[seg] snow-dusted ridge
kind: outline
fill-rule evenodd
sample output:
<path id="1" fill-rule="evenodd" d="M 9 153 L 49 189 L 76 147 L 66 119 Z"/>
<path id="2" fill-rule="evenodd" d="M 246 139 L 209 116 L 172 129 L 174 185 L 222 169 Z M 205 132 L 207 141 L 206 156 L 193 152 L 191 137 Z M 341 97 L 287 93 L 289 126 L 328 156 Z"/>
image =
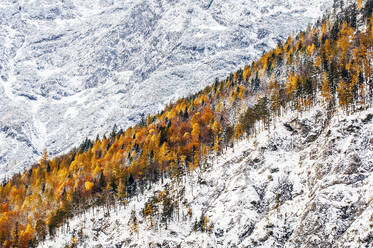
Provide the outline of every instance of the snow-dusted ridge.
<path id="1" fill-rule="evenodd" d="M 62 247 L 73 243 L 79 247 L 327 247 L 370 247 L 373 243 L 373 193 L 371 189 L 373 185 L 373 107 L 347 116 L 341 112 L 329 115 L 323 108 L 315 107 L 309 111 L 302 113 L 289 113 L 277 120 L 270 130 L 262 130 L 254 137 L 240 141 L 220 155 L 211 157 L 208 165 L 191 173 L 179 180 L 159 182 L 150 189 L 129 200 L 127 205 L 117 205 L 110 209 L 97 208 L 88 210 L 85 214 L 74 217 L 68 224 L 58 229 L 56 237 L 47 240 L 38 246 L 43 247 Z M 163 190 L 175 204 L 174 210 L 166 225 L 162 219 L 162 203 L 158 203 L 158 214 L 154 214 L 152 218 L 153 227 L 149 227 L 149 219 L 142 216 L 142 211 L 151 197 L 158 197 Z M 130 218 L 135 210 L 138 226 L 138 233 L 130 231 L 131 223 Z M 205 232 L 194 230 L 202 216 L 206 216 Z M 292 126 L 292 132 L 283 124 Z"/>
<path id="2" fill-rule="evenodd" d="M 141 113 L 155 113 L 170 101 L 197 91 L 213 81 L 215 77 L 224 77 L 241 66 L 247 64 L 295 30 L 304 29 L 307 24 L 315 21 L 333 2 L 329 0 L 318 0 L 307 2 L 296 0 L 267 1 L 255 0 L 192 0 L 167 1 L 163 0 L 50 0 L 21 1 L 1 0 L 0 8 L 0 177 L 7 177 L 38 161 L 45 146 L 51 155 L 61 154 L 83 141 L 85 137 L 95 138 L 97 133 L 102 134 L 111 130 L 115 123 L 124 128 L 137 122 Z"/>

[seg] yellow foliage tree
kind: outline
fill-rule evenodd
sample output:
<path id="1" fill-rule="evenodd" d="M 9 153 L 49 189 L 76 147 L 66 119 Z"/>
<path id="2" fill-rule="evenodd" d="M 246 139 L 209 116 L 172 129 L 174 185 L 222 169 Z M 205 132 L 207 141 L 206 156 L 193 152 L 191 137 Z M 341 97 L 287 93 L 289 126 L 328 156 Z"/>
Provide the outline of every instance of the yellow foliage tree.
<path id="1" fill-rule="evenodd" d="M 320 68 L 321 63 L 322 61 L 321 62 L 321 57 L 319 56 L 318 55 L 315 61 L 314 65 L 316 68 Z"/>
<path id="2" fill-rule="evenodd" d="M 290 97 L 296 92 L 298 84 L 298 80 L 297 75 L 296 77 L 292 71 L 289 75 L 288 80 L 286 84 L 286 91 L 287 95 L 291 96 Z"/>
<path id="3" fill-rule="evenodd" d="M 339 105 L 345 109 L 347 112 L 348 106 L 348 89 L 346 83 L 343 81 L 341 81 L 337 89 L 338 97 L 339 101 Z"/>
<path id="4" fill-rule="evenodd" d="M 342 28 L 339 34 L 339 37 L 337 43 L 338 48 L 341 49 L 341 60 L 344 60 L 346 57 L 349 50 L 350 44 L 352 39 L 353 33 L 354 30 L 345 22 L 344 22 L 342 26 Z"/>
<path id="5" fill-rule="evenodd" d="M 314 53 L 316 49 L 315 44 L 311 44 L 313 45 L 308 46 L 306 50 L 306 54 L 309 56 L 312 56 Z"/>
<path id="6" fill-rule="evenodd" d="M 361 10 L 362 8 L 362 0 L 357 0 L 357 4 L 358 10 Z"/>
<path id="7" fill-rule="evenodd" d="M 89 191 L 93 188 L 94 185 L 95 184 L 89 181 L 86 181 L 85 184 L 85 188 L 88 192 Z"/>
<path id="8" fill-rule="evenodd" d="M 236 125 L 233 137 L 236 139 L 238 139 L 243 135 L 243 131 L 242 127 L 240 123 L 236 123 L 238 124 Z"/>
<path id="9" fill-rule="evenodd" d="M 327 59 L 328 61 L 331 54 L 331 47 L 329 39 L 326 39 L 323 49 L 323 53 L 325 57 L 326 61 Z"/>
<path id="10" fill-rule="evenodd" d="M 200 133 L 200 127 L 198 123 L 197 122 L 193 124 L 192 130 L 191 134 L 194 140 L 195 138 L 197 141 Z"/>
<path id="11" fill-rule="evenodd" d="M 280 88 L 279 84 L 275 81 L 274 82 L 273 75 L 269 84 L 269 89 L 271 92 L 271 107 L 270 105 L 271 110 L 275 112 L 277 114 L 279 114 L 280 108 L 280 94 L 279 92 Z"/>
<path id="12" fill-rule="evenodd" d="M 324 99 L 325 103 L 329 103 L 331 99 L 332 95 L 331 97 L 331 92 L 329 86 L 329 81 L 328 81 L 326 72 L 324 72 L 323 75 L 323 81 L 321 89 L 321 94 Z"/>

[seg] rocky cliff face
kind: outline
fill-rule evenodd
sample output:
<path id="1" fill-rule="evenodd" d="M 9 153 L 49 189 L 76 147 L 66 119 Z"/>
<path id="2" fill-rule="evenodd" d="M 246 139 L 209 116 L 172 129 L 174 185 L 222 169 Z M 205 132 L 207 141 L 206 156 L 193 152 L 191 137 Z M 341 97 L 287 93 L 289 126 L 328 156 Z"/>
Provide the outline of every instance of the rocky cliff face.
<path id="1" fill-rule="evenodd" d="M 97 132 L 101 135 L 111 130 L 115 123 L 124 128 L 139 121 L 141 113 L 154 113 L 170 101 L 197 91 L 218 77 L 222 77 L 241 66 L 250 62 L 265 50 L 274 46 L 291 32 L 302 28 L 319 17 L 324 9 L 332 5 L 331 1 L 319 0 L 308 3 L 296 0 L 268 1 L 235 1 L 219 0 L 193 1 L 179 0 L 175 1 L 111 0 L 51 0 L 17 1 L 3 0 L 0 9 L 0 176 L 8 176 L 37 161 L 45 146 L 52 155 L 60 154 L 83 141 L 85 137 L 95 138 Z"/>
<path id="2" fill-rule="evenodd" d="M 77 216 L 57 231 L 57 236 L 41 243 L 39 247 L 62 247 L 73 244 L 79 247 L 335 247 L 371 247 L 373 243 L 373 207 L 372 203 L 373 195 L 371 189 L 373 185 L 372 171 L 373 165 L 373 108 L 347 116 L 343 113 L 328 113 L 322 108 L 316 107 L 302 114 L 290 113 L 276 120 L 269 130 L 264 130 L 257 126 L 257 135 L 241 141 L 221 155 L 213 155 L 205 166 L 178 180 L 161 182 L 130 200 L 125 205 L 115 205 L 115 207 L 90 209 L 83 215 Z"/>

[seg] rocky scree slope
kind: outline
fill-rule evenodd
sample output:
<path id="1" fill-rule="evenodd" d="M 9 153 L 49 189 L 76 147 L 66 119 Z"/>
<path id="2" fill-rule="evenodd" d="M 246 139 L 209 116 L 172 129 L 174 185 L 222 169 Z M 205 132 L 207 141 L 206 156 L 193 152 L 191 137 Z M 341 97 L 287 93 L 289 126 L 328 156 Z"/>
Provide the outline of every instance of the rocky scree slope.
<path id="1" fill-rule="evenodd" d="M 210 157 L 208 164 L 178 180 L 160 182 L 136 197 L 132 198 L 125 206 L 120 204 L 110 208 L 93 208 L 82 215 L 76 216 L 58 230 L 56 237 L 48 239 L 38 247 L 67 247 L 71 244 L 75 247 L 371 247 L 373 243 L 373 194 L 371 190 L 373 183 L 373 108 L 347 116 L 341 112 L 329 114 L 322 108 L 315 107 L 309 111 L 302 114 L 289 113 L 276 121 L 269 130 L 262 130 L 254 137 L 241 141 L 224 151 L 222 155 Z M 153 210 L 152 214 L 144 215 L 150 202 Z M 174 209 L 168 214 L 170 204 Z M 166 204 L 164 199 L 170 199 L 170 203 Z"/>
<path id="2" fill-rule="evenodd" d="M 85 137 L 95 138 L 96 134 L 103 134 L 110 131 L 115 123 L 124 128 L 139 122 L 141 113 L 155 113 L 170 101 L 200 90 L 216 77 L 224 77 L 241 66 L 247 64 L 286 37 L 292 31 L 301 29 L 321 16 L 322 11 L 331 6 L 331 1 L 323 0 L 308 2 L 296 0 L 267 1 L 221 0 L 190 1 L 128 0 L 117 1 L 111 0 L 52 0 L 20 1 L 2 0 L 0 8 L 0 177 L 9 176 L 22 170 L 39 159 L 45 147 L 51 155 L 61 154 L 82 142 Z"/>

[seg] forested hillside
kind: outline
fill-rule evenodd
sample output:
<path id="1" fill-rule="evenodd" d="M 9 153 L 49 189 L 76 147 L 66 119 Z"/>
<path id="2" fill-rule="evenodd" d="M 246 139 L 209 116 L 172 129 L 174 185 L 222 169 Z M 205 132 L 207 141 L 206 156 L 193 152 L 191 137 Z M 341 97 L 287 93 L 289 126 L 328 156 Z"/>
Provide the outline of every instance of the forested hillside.
<path id="1" fill-rule="evenodd" d="M 332 0 L 312 0 L 311 4 L 300 0 L 172 0 L 42 0 L 24 1 L 2 0 L 0 7 L 0 165 L 0 181 L 24 170 L 40 159 L 45 147 L 52 157 L 65 154 L 84 141 L 85 137 L 94 138 L 110 132 L 115 123 L 125 129 L 137 124 L 142 116 L 159 112 L 170 102 L 197 92 L 211 83 L 216 77 L 224 78 L 232 72 L 259 57 L 264 52 L 277 45 L 277 41 L 285 39 L 294 30 L 301 31 L 310 23 L 314 23 L 332 4 Z"/>
<path id="2" fill-rule="evenodd" d="M 218 154 L 238 140 L 253 137 L 258 129 L 265 129 L 285 113 L 291 111 L 301 113 L 317 105 L 321 105 L 330 116 L 339 108 L 347 115 L 365 109 L 372 105 L 373 89 L 372 77 L 373 39 L 373 0 L 355 2 L 346 4 L 335 4 L 334 9 L 316 24 L 278 44 L 277 48 L 269 51 L 256 61 L 232 74 L 224 80 L 217 79 L 213 84 L 196 94 L 169 104 L 161 113 L 147 116 L 137 125 L 126 130 L 119 130 L 115 127 L 109 136 L 85 141 L 82 145 L 63 156 L 48 158 L 47 150 L 39 164 L 3 183 L 0 188 L 0 241 L 3 247 L 25 247 L 34 246 L 48 235 L 53 236 L 55 229 L 75 215 L 93 206 L 105 206 L 109 208 L 118 200 L 124 204 L 137 194 L 151 187 L 155 183 L 166 178 L 177 179 L 183 177 L 186 173 L 204 165 L 210 154 Z M 158 197 L 170 210 L 174 207 L 165 195 Z M 153 211 L 150 204 L 145 210 L 144 215 L 152 215 Z M 199 229 L 208 229 L 207 223 L 202 218 Z"/>

